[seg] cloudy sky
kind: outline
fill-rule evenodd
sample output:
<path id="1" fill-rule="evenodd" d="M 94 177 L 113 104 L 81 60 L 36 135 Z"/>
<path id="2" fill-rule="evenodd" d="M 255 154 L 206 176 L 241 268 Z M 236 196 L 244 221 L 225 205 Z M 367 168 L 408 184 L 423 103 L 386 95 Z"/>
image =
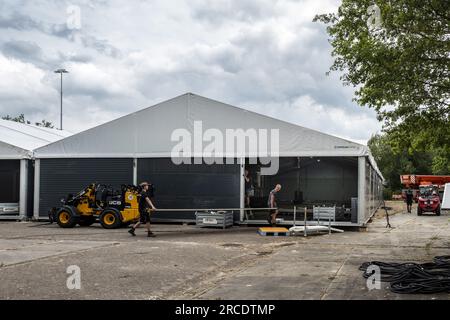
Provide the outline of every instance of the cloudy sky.
<path id="1" fill-rule="evenodd" d="M 77 132 L 187 92 L 191 92 L 304 126 L 363 143 L 374 133 L 380 130 L 375 113 L 352 102 L 353 88 L 342 86 L 338 74 L 325 75 L 332 63 L 330 45 L 323 25 L 311 22 L 315 14 L 336 11 L 340 1 L 334 0 L 80 0 L 67 1 L 55 0 L 0 0 L 0 115 L 17 115 L 23 112 L 31 121 L 39 121 L 44 118 L 59 125 L 59 79 L 54 70 L 63 66 L 71 72 L 64 81 L 65 95 L 64 127 L 70 131 Z"/>

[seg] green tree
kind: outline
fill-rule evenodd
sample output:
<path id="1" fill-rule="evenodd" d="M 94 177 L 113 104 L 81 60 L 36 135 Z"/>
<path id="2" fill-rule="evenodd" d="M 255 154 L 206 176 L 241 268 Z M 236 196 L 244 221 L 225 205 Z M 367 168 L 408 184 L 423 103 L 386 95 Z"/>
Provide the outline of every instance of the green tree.
<path id="1" fill-rule="evenodd" d="M 11 115 L 7 115 L 1 118 L 4 120 L 7 120 L 21 123 L 30 124 L 31 124 L 31 122 L 26 120 L 24 114 L 19 114 L 21 115 L 14 117 L 9 116 Z"/>
<path id="2" fill-rule="evenodd" d="M 417 151 L 412 151 L 405 149 L 394 152 L 391 141 L 392 137 L 388 134 L 376 134 L 368 141 L 368 145 L 386 180 L 388 187 L 391 191 L 399 191 L 402 187 L 400 180 L 400 174 L 445 174 L 449 172 L 448 163 L 447 159 L 441 153 L 442 149 L 437 149 L 431 152 Z"/>
<path id="3" fill-rule="evenodd" d="M 43 119 L 43 120 L 40 121 L 42 122 L 36 122 L 35 125 L 38 126 L 49 128 L 54 128 L 54 125 L 50 122 Z"/>
<path id="4" fill-rule="evenodd" d="M 15 117 L 11 117 L 10 115 L 3 116 L 2 119 L 26 124 L 31 124 L 31 121 L 25 119 L 25 118 L 24 114 L 20 114 L 20 115 Z M 36 127 L 37 126 L 49 128 L 54 128 L 54 125 L 50 122 L 44 119 L 40 121 L 42 122 L 35 122 Z"/>
<path id="5" fill-rule="evenodd" d="M 395 153 L 421 151 L 437 154 L 433 162 L 433 167 L 436 172 L 450 171 L 450 125 L 449 121 L 450 101 L 450 27 L 450 1 L 446 0 L 356 0 L 344 0 L 336 13 L 317 15 L 314 20 L 327 24 L 327 29 L 333 49 L 334 62 L 330 70 L 343 72 L 341 79 L 344 84 L 356 87 L 355 99 L 361 106 L 367 106 L 376 110 L 379 120 L 384 122 L 384 131 L 389 134 L 389 142 Z"/>

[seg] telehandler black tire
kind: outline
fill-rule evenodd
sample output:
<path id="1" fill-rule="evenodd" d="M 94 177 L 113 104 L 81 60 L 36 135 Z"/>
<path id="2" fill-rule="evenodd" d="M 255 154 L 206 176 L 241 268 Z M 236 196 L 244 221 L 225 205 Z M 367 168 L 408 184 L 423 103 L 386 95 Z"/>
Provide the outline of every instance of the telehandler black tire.
<path id="1" fill-rule="evenodd" d="M 112 208 L 106 208 L 101 214 L 99 218 L 99 220 L 103 228 L 108 229 L 115 229 L 120 228 L 121 224 L 122 226 L 122 221 L 120 212 L 116 209 Z"/>
<path id="2" fill-rule="evenodd" d="M 436 212 L 436 216 L 440 216 L 441 214 L 441 210 L 440 206 L 436 209 L 435 214 Z"/>
<path id="3" fill-rule="evenodd" d="M 95 217 L 93 216 L 80 216 L 78 223 L 80 226 L 84 227 L 91 226 L 94 222 L 95 224 Z"/>
<path id="4" fill-rule="evenodd" d="M 65 228 L 71 228 L 75 227 L 78 222 L 78 217 L 76 213 L 76 209 L 73 207 L 69 206 L 65 206 L 57 210 L 56 217 L 56 221 L 60 227 Z"/>

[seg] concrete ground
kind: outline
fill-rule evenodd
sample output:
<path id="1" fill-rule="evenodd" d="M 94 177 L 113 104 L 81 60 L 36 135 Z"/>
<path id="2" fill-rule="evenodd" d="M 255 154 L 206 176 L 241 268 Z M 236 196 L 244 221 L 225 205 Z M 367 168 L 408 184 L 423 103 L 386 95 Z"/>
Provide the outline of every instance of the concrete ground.
<path id="1" fill-rule="evenodd" d="M 391 293 L 384 282 L 381 290 L 369 291 L 358 267 L 365 261 L 430 261 L 435 255 L 450 255 L 450 243 L 449 214 L 445 213 L 441 216 L 419 216 L 402 212 L 403 204 L 390 201 L 392 229 L 387 229 L 384 217 L 380 212 L 364 232 L 347 231 L 343 233 L 307 237 L 263 237 L 258 235 L 254 227 L 234 227 L 228 230 L 212 229 L 199 229 L 193 226 L 171 225 L 155 225 L 154 230 L 158 238 L 146 238 L 144 229 L 137 230 L 138 236 L 134 238 L 127 233 L 127 229 L 105 230 L 98 226 L 69 229 L 62 229 L 55 225 L 26 222 L 0 222 L 0 299 L 450 299 L 450 294 L 422 295 L 400 295 Z M 66 285 L 67 277 L 67 266 L 78 265 L 81 271 L 81 290 L 69 290 Z"/>

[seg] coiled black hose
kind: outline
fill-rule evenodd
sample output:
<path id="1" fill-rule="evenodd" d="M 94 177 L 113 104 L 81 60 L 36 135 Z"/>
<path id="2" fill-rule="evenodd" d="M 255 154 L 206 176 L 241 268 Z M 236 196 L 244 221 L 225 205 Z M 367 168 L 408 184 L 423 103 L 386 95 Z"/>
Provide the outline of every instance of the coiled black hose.
<path id="1" fill-rule="evenodd" d="M 416 293 L 426 294 L 435 293 L 450 293 L 450 256 L 436 256 L 433 260 L 433 262 L 420 264 L 416 263 L 389 263 L 377 261 L 363 263 L 359 268 L 363 273 L 363 277 L 368 278 L 374 274 L 366 270 L 372 265 L 380 268 L 381 282 L 390 282 L 390 290 L 395 293 L 411 294 Z"/>

